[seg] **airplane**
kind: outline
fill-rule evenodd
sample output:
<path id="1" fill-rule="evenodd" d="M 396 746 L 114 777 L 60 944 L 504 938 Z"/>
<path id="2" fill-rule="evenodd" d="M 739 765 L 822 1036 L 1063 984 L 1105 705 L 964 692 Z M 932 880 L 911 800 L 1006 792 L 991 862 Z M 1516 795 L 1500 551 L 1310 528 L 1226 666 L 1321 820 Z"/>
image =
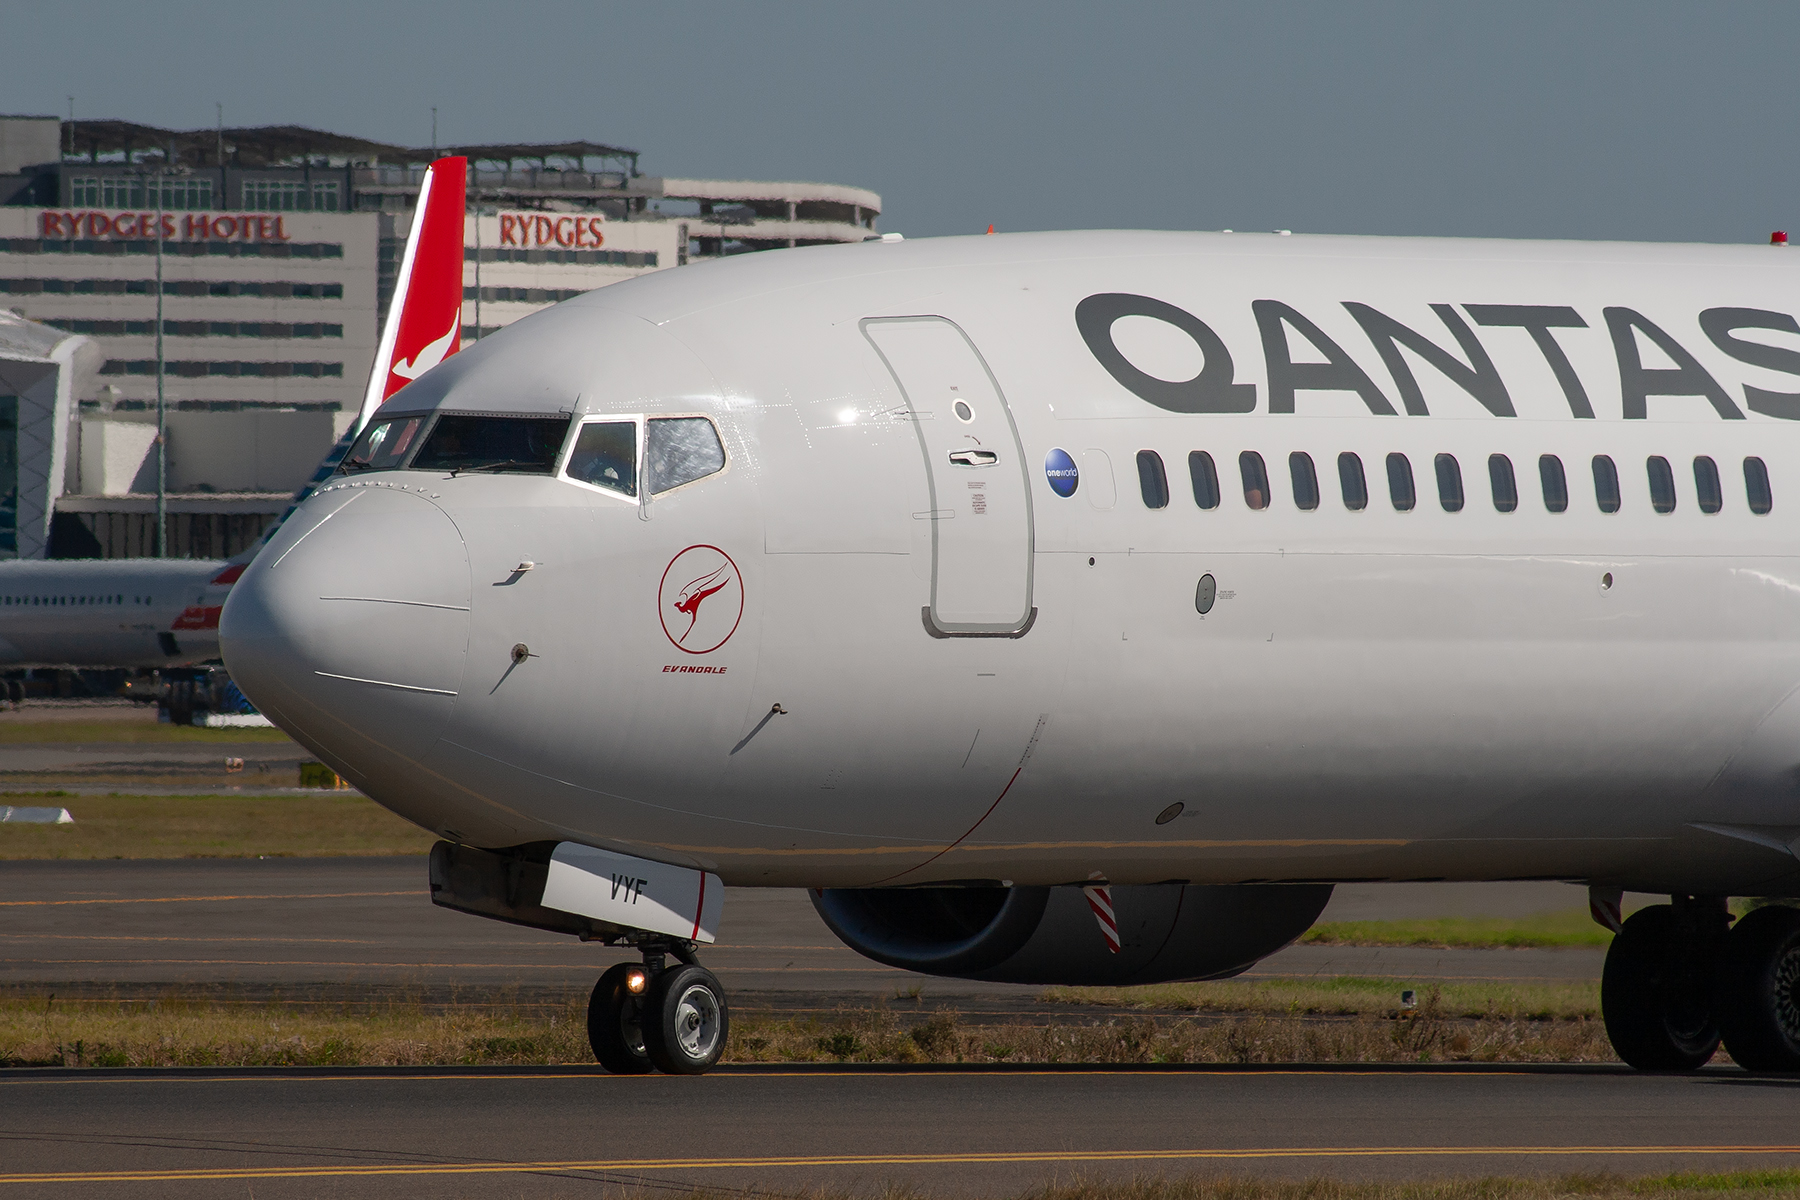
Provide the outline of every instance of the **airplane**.
<path id="1" fill-rule="evenodd" d="M 409 234 L 378 350 L 356 419 L 285 512 L 255 546 L 230 560 L 145 558 L 77 560 L 17 560 L 0 562 L 0 668 L 46 667 L 165 668 L 198 664 L 219 659 L 218 624 L 225 597 L 252 557 L 321 480 L 335 473 L 361 426 L 385 397 L 457 350 L 460 339 L 461 285 L 466 158 L 445 158 L 426 167 L 417 213 Z"/>
<path id="2" fill-rule="evenodd" d="M 1118 985 L 1231 977 L 1303 934 L 1341 881 L 1560 880 L 1587 885 L 1594 918 L 1612 930 L 1601 1000 L 1614 1049 L 1637 1068 L 1694 1069 L 1723 1045 L 1748 1069 L 1800 1069 L 1800 908 L 1768 904 L 1734 920 L 1728 898 L 1800 896 L 1800 568 L 1783 514 L 1800 504 L 1800 338 L 1791 255 L 1760 247 L 1222 233 L 1072 232 L 868 242 L 734 257 L 597 290 L 523 319 L 388 396 L 340 473 L 301 505 L 231 591 L 220 626 L 225 663 L 261 711 L 361 791 L 439 837 L 428 870 L 436 904 L 638 952 L 601 975 L 587 1010 L 594 1056 L 613 1072 L 706 1072 L 729 1038 L 728 998 L 697 952 L 718 937 L 722 887 L 805 887 L 831 932 L 871 960 L 940 976 L 1035 984 Z M 1619 920 L 1625 890 L 1671 897 Z"/>

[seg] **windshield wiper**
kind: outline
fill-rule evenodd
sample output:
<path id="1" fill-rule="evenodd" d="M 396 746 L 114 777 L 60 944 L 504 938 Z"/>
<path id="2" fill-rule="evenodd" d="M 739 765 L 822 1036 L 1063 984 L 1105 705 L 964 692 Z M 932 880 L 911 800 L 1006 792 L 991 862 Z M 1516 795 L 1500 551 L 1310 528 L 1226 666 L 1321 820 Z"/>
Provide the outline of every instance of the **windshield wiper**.
<path id="1" fill-rule="evenodd" d="M 506 461 L 489 462 L 451 468 L 450 474 L 453 477 L 460 473 L 471 473 L 502 470 L 510 468 L 531 468 L 534 472 L 548 474 L 551 466 L 540 461 L 526 460 L 504 460 Z"/>

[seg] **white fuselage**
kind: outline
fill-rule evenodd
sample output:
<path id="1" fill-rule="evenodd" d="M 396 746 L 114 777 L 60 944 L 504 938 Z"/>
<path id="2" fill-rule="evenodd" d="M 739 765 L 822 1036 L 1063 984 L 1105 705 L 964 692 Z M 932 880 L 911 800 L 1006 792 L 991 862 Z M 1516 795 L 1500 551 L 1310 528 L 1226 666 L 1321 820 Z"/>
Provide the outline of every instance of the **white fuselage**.
<path id="1" fill-rule="evenodd" d="M 706 415 L 724 440 L 726 468 L 645 502 L 561 477 L 394 469 L 338 478 L 306 502 L 243 576 L 223 614 L 226 664 L 261 710 L 381 803 L 452 840 L 488 847 L 568 840 L 719 872 L 728 884 L 843 886 L 987 879 L 1021 883 L 1479 878 L 1569 877 L 1664 891 L 1772 890 L 1800 866 L 1800 561 L 1795 558 L 1800 394 L 1799 259 L 1765 248 L 1099 233 L 872 244 L 751 256 L 604 289 L 508 328 L 396 394 L 381 413 L 509 413 L 637 421 Z M 1210 455 L 1220 497 L 1203 509 L 1189 473 L 1194 452 Z M 1517 507 L 1498 512 L 1489 470 L 1495 454 L 1510 462 Z M 1405 455 L 1417 500 L 1397 511 L 1387 461 Z M 1618 511 L 1600 510 L 1592 462 L 1616 464 Z M 1313 463 L 1318 506 L 1299 508 L 1290 455 Z M 1359 459 L 1367 506 L 1347 508 L 1338 461 Z M 1674 511 L 1657 512 L 1648 459 L 1670 463 Z M 1541 457 L 1561 462 L 1567 510 L 1547 508 Z M 1702 512 L 1697 456 L 1716 465 L 1721 510 Z M 1464 503 L 1446 511 L 1437 456 L 1454 457 Z M 1766 470 L 1773 509 L 1755 513 L 1747 457 Z M 1141 451 L 1161 459 L 1167 506 L 1142 482 Z M 1241 469 L 1246 451 L 1261 456 L 1268 489 Z"/>
<path id="2" fill-rule="evenodd" d="M 219 657 L 218 620 L 230 582 L 218 582 L 229 565 L 220 561 L 168 559 L 107 560 L 22 560 L 0 563 L 0 667 L 162 667 L 196 663 Z"/>

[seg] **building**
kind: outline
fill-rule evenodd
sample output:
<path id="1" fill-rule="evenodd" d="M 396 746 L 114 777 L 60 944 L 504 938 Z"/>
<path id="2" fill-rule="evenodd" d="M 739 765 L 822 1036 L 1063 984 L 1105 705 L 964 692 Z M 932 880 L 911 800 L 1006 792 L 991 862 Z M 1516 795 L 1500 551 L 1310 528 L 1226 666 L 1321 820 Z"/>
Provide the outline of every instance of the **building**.
<path id="1" fill-rule="evenodd" d="M 588 142 L 409 149 L 298 127 L 172 131 L 120 121 L 67 122 L 51 117 L 0 117 L 0 308 L 91 341 L 92 371 L 67 373 L 78 389 L 67 411 L 61 475 L 45 482 L 46 541 L 0 542 L 0 555 L 133 556 L 153 553 L 159 296 L 170 554 L 227 557 L 253 542 L 355 416 L 426 163 L 449 153 L 470 158 L 464 313 L 465 344 L 552 303 L 634 276 L 727 254 L 873 237 L 881 198 L 863 189 L 824 184 L 676 179 L 643 175 L 635 150 Z M 30 503 L 21 491 L 15 502 L 22 521 Z"/>
<path id="2" fill-rule="evenodd" d="M 51 538 L 54 500 L 67 473 L 68 438 L 79 395 L 96 390 L 100 350 L 92 340 L 0 310 L 0 496 L 0 556 L 44 557 Z"/>

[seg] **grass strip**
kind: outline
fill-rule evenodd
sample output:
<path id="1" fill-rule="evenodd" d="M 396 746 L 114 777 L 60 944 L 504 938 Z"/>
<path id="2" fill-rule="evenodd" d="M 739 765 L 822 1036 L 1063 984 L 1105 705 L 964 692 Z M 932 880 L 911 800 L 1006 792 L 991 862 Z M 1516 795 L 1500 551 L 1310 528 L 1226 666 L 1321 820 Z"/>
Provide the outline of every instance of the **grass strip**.
<path id="1" fill-rule="evenodd" d="M 0 714 L 0 745 L 49 744 L 201 744 L 290 743 L 289 737 L 278 728 L 212 728 L 159 723 L 145 720 L 34 720 L 14 714 Z"/>
<path id="2" fill-rule="evenodd" d="M 1647 1196 L 1656 1200 L 1783 1200 L 1800 1197 L 1800 1171 L 1775 1169 L 1710 1173 L 1676 1173 L 1642 1178 L 1603 1172 L 1521 1177 L 1434 1177 L 1396 1182 L 1317 1177 L 1295 1180 L 1263 1177 L 1207 1175 L 1163 1176 L 1144 1175 L 1130 1180 L 1071 1179 L 1000 1194 L 1011 1200 L 1570 1200 L 1633 1200 Z M 884 1200 L 936 1200 L 933 1192 L 892 1184 L 886 1191 L 874 1193 Z M 806 1193 L 808 1200 L 848 1200 L 854 1193 L 815 1189 Z M 696 1189 L 687 1194 L 690 1199 L 740 1193 L 738 1189 Z"/>
<path id="3" fill-rule="evenodd" d="M 1594 1021 L 1600 1017 L 1598 980 L 1530 983 L 1437 981 L 1411 982 L 1403 979 L 1348 976 L 1314 978 L 1243 979 L 1116 988 L 1056 987 L 1039 994 L 1044 1002 L 1149 1010 L 1220 1014 L 1253 1013 L 1266 1015 L 1392 1018 L 1400 1014 L 1402 989 L 1414 989 L 1419 1004 L 1435 1004 L 1440 1015 L 1455 1019 L 1515 1022 L 1561 1020 Z"/>
<path id="4" fill-rule="evenodd" d="M 1659 1200 L 1723 1200 L 1738 1197 L 1772 1200 L 1800 1196 L 1800 1170 L 1761 1170 L 1634 1177 L 1611 1173 L 1575 1173 L 1538 1177 L 1441 1177 L 1399 1182 L 1360 1181 L 1319 1177 L 1297 1180 L 1239 1176 L 1142 1177 L 1126 1181 L 1078 1180 L 1050 1184 L 1014 1193 L 1016 1200 L 1563 1200 L 1576 1197 L 1606 1200 L 1653 1197 Z M 928 1200 L 928 1193 L 907 1192 L 908 1200 Z"/>
<path id="5" fill-rule="evenodd" d="M 884 1006 L 819 1015 L 740 1014 L 734 1021 L 726 1062 L 978 1063 L 1611 1062 L 1615 1060 L 1598 1020 L 1452 1019 L 1430 1001 L 1410 1019 L 1357 1018 L 1337 1021 L 1265 1013 L 1219 1017 L 1118 1014 L 1091 1021 L 964 1024 L 953 1010 L 903 1013 Z M 403 1002 L 320 1006 L 222 1004 L 171 997 L 152 1001 L 76 1000 L 26 997 L 0 1001 L 0 1065 L 37 1066 L 520 1065 L 592 1062 L 582 999 L 555 1005 L 420 1006 Z"/>
<path id="6" fill-rule="evenodd" d="M 1430 919 L 1324 922 L 1313 926 L 1300 940 L 1307 944 L 1334 945 L 1500 949 L 1505 948 L 1536 948 L 1607 947 L 1612 933 L 1595 923 L 1584 907 L 1517 918 L 1453 917 Z"/>
<path id="7" fill-rule="evenodd" d="M 68 807 L 75 823 L 66 825 L 0 824 L 0 860 L 51 859 L 135 859 L 424 855 L 436 838 L 355 792 L 322 791 L 316 796 L 178 795 L 83 795 L 53 791 L 0 794 L 0 805 Z"/>

